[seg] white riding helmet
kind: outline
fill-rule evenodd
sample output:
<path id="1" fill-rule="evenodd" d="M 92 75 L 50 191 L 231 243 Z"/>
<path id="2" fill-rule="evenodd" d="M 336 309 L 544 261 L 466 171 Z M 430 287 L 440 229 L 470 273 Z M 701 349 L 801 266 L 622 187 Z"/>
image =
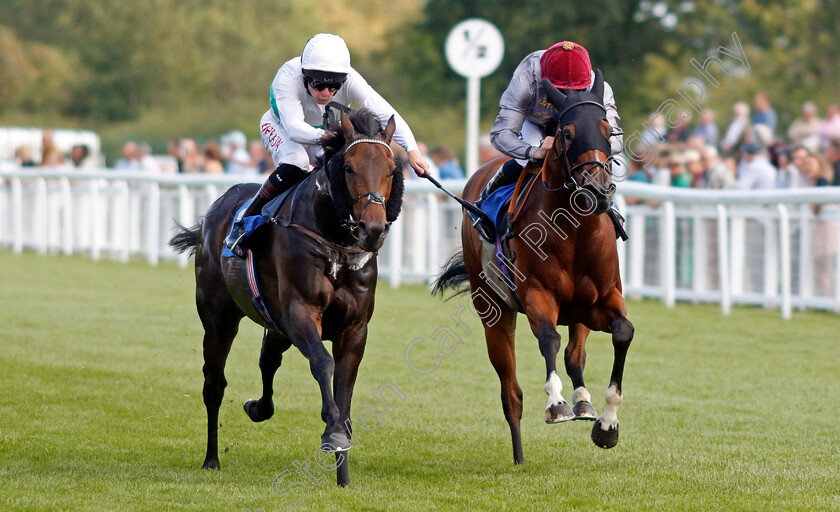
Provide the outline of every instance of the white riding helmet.
<path id="1" fill-rule="evenodd" d="M 343 82 L 351 70 L 350 59 L 350 54 L 345 42 L 342 38 L 336 35 L 327 33 L 319 33 L 308 40 L 301 54 L 301 66 L 305 75 L 310 78 L 322 82 Z"/>

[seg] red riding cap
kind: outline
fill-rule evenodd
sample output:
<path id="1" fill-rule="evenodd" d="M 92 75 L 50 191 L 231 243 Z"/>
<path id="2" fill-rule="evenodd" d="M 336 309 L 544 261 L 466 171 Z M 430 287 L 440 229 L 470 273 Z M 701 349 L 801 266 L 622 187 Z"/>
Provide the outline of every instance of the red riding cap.
<path id="1" fill-rule="evenodd" d="M 584 89 L 590 86 L 592 68 L 588 52 L 585 48 L 575 42 L 564 41 L 555 44 L 545 51 L 540 60 L 541 78 L 547 78 L 555 87 L 563 89 Z"/>

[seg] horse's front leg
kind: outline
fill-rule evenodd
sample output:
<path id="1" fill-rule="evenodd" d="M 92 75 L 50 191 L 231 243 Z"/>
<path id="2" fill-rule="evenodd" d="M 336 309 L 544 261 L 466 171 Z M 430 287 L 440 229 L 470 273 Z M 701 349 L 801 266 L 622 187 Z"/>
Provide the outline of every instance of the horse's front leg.
<path id="1" fill-rule="evenodd" d="M 582 324 L 570 324 L 569 329 L 569 341 L 566 347 L 564 357 L 566 371 L 571 379 L 573 390 L 572 398 L 573 410 L 576 420 L 596 420 L 597 413 L 591 403 L 591 397 L 585 386 L 583 374 L 585 365 L 586 357 L 585 345 L 590 329 Z"/>
<path id="2" fill-rule="evenodd" d="M 321 438 L 321 449 L 325 451 L 344 451 L 350 449 L 350 444 L 344 432 L 344 428 L 339 421 L 339 411 L 333 396 L 331 383 L 335 369 L 335 363 L 332 357 L 323 344 L 321 325 L 323 310 L 314 305 L 298 302 L 291 306 L 289 312 L 289 335 L 293 343 L 309 361 L 311 373 L 318 383 L 322 398 L 321 418 L 326 424 L 325 430 Z"/>
<path id="3" fill-rule="evenodd" d="M 334 389 L 335 401 L 339 411 L 339 418 L 346 436 L 352 436 L 352 426 L 350 416 L 351 401 L 360 363 L 364 353 L 367 335 L 367 323 L 363 321 L 349 327 L 333 345 L 333 351 L 336 362 L 336 367 L 333 385 Z M 344 452 L 336 452 L 337 484 L 344 487 L 349 485 L 348 453 Z"/>
<path id="4" fill-rule="evenodd" d="M 573 419 L 575 415 L 572 409 L 562 395 L 562 383 L 556 371 L 556 358 L 561 346 L 561 337 L 556 328 L 558 309 L 554 301 L 544 293 L 538 291 L 530 293 L 526 299 L 526 312 L 532 331 L 538 340 L 541 353 L 545 360 L 546 368 L 546 380 L 544 388 L 548 396 L 548 402 L 545 414 L 545 423 L 558 423 Z"/>
<path id="5" fill-rule="evenodd" d="M 610 379 L 610 383 L 605 393 L 606 406 L 603 414 L 599 416 L 592 428 L 591 435 L 593 442 L 601 448 L 613 448 L 619 441 L 619 423 L 617 417 L 618 407 L 622 400 L 622 381 L 626 355 L 634 335 L 634 325 L 627 319 L 623 299 L 615 300 L 617 304 L 613 311 L 609 324 L 609 329 L 612 334 L 612 340 L 614 348 L 614 362 Z"/>

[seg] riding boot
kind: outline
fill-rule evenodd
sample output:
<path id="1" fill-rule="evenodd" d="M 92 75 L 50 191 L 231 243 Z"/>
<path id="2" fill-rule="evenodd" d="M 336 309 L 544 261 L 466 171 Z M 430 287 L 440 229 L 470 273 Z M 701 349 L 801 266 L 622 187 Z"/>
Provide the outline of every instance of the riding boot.
<path id="1" fill-rule="evenodd" d="M 491 179 L 483 191 L 479 199 L 476 203 L 476 206 L 480 207 L 487 197 L 500 187 L 512 184 L 518 180 L 523 168 L 515 159 L 511 159 L 504 164 Z"/>
<path id="2" fill-rule="evenodd" d="M 621 238 L 623 241 L 627 241 L 629 237 L 624 228 L 624 224 L 625 220 L 623 216 L 619 211 L 614 201 L 611 203 L 607 213 L 612 221 L 615 228 L 617 238 Z"/>
<path id="3" fill-rule="evenodd" d="M 244 232 L 244 218 L 251 216 L 259 215 L 266 204 L 279 195 L 290 188 L 306 176 L 307 172 L 296 166 L 289 164 L 280 164 L 261 187 L 247 208 L 235 219 L 230 233 L 225 241 L 226 246 L 238 257 L 244 258 L 247 241 L 247 237 Z"/>

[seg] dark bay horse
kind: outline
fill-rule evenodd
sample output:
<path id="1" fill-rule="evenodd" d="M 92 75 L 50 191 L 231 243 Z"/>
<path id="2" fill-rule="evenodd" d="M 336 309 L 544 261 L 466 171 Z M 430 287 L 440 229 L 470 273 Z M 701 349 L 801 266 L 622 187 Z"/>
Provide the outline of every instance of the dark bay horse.
<path id="1" fill-rule="evenodd" d="M 489 311 L 488 301 L 495 303 L 497 314 L 481 315 L 490 359 L 500 379 L 503 411 L 511 432 L 515 464 L 523 463 L 520 429 L 523 395 L 515 374 L 514 338 L 517 313 L 525 313 L 546 365 L 545 391 L 549 396 L 545 422 L 555 423 L 573 419 L 596 419 L 591 432 L 594 443 L 604 449 L 617 445 L 619 433 L 617 410 L 622 398 L 621 384 L 626 354 L 634 334 L 634 327 L 627 319 L 620 279 L 614 228 L 606 213 L 615 188 L 610 175 L 610 126 L 606 119 L 603 103 L 603 79 L 599 70 L 591 91 L 566 96 L 544 80 L 549 100 L 559 111 L 559 122 L 553 146 L 539 169 L 529 166 L 522 173 L 537 173 L 530 191 L 516 208 L 513 219 L 516 236 L 510 240 L 509 276 L 503 288 L 498 277 L 496 249 L 491 244 L 481 241 L 466 214 L 462 226 L 463 252 L 452 256 L 435 285 L 436 293 L 457 287 L 468 280 L 476 311 Z M 583 379 L 586 339 L 591 330 L 611 332 L 614 349 L 614 361 L 603 414 L 597 417 Z M 565 350 L 565 368 L 573 384 L 572 408 L 562 396 L 562 383 L 556 372 L 556 357 L 561 347 L 557 325 L 568 325 L 569 341 Z M 478 170 L 467 183 L 463 195 L 466 200 L 474 202 L 499 165 L 490 163 Z"/>
<path id="2" fill-rule="evenodd" d="M 402 168 L 389 147 L 396 126 L 393 116 L 384 128 L 372 113 L 363 109 L 341 117 L 341 127 L 322 141 L 325 150 L 324 167 L 315 171 L 292 192 L 271 223 L 253 236 L 252 246 L 256 277 L 277 330 L 270 328 L 255 307 L 246 280 L 245 260 L 222 256 L 224 238 L 239 207 L 256 192 L 258 184 L 234 186 L 212 204 L 200 225 L 182 229 L 169 243 L 180 252 L 195 251 L 196 297 L 197 309 L 204 328 L 204 397 L 208 423 L 207 450 L 203 468 L 220 469 L 217 446 L 218 414 L 226 384 L 223 370 L 241 319 L 245 316 L 266 327 L 259 362 L 263 385 L 263 397 L 244 403 L 246 414 L 257 423 L 273 416 L 273 379 L 285 351 L 293 344 L 309 360 L 311 372 L 320 387 L 322 402 L 321 416 L 326 425 L 319 445 L 323 451 L 336 452 L 337 483 L 343 486 L 349 483 L 346 452 L 350 447 L 350 407 L 357 371 L 365 350 L 368 323 L 373 313 L 377 273 L 376 253 L 401 209 L 403 189 Z M 332 355 L 325 347 L 323 340 L 332 340 Z"/>

